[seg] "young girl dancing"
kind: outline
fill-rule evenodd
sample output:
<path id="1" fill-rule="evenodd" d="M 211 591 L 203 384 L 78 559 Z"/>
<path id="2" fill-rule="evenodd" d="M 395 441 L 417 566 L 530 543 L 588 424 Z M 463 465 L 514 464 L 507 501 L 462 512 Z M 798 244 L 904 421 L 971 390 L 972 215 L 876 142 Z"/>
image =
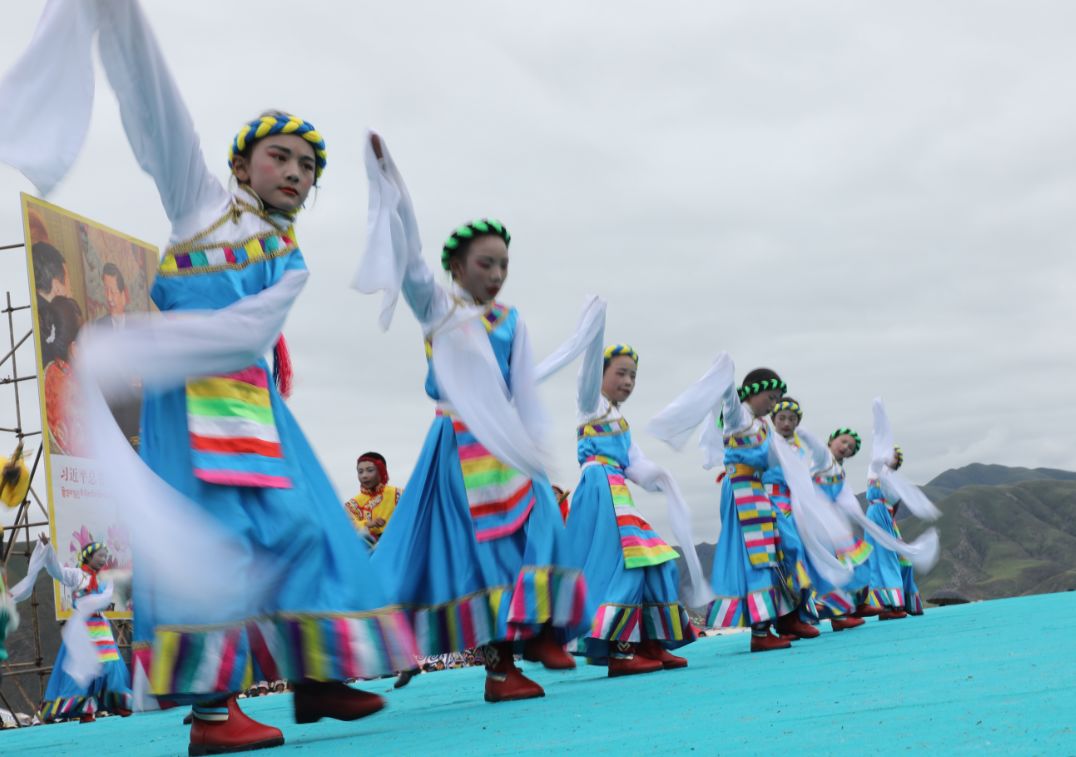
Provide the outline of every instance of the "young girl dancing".
<path id="1" fill-rule="evenodd" d="M 49 4 L 31 47 L 0 86 L 0 93 L 27 130 L 39 132 L 29 146 L 0 137 L 0 156 L 21 168 L 44 191 L 65 174 L 81 146 L 93 103 L 92 39 L 98 32 L 100 55 L 119 104 L 124 126 L 138 161 L 155 181 L 173 230 L 150 296 L 164 315 L 114 332 L 88 332 L 76 370 L 106 390 L 129 384 L 132 373 L 144 377 L 141 456 L 156 476 L 147 477 L 96 394 L 86 394 L 99 416 L 93 427 L 97 456 L 115 485 L 110 492 L 129 518 L 135 550 L 135 653 L 148 673 L 148 692 L 171 701 L 194 703 L 189 754 L 220 753 L 282 744 L 282 733 L 242 714 L 234 697 L 254 680 L 288 679 L 293 684 L 295 721 L 308 723 L 324 717 L 352 720 L 380 710 L 384 700 L 345 685 L 347 679 L 373 677 L 409 667 L 417 650 L 404 613 L 390 606 L 329 480 L 286 404 L 263 354 L 277 339 L 287 313 L 309 275 L 292 224 L 326 165 L 326 144 L 310 122 L 272 110 L 239 128 L 226 160 L 236 189 L 226 190 L 205 164 L 191 119 L 139 6 L 132 0 L 81 2 L 58 0 Z M 228 544 L 226 568 L 197 546 L 207 531 Z M 158 515 L 174 505 L 180 514 L 163 524 Z M 172 570 L 154 567 L 170 555 Z M 186 584 L 182 600 L 169 590 Z"/>
<path id="2" fill-rule="evenodd" d="M 584 584 L 581 572 L 567 563 L 562 550 L 563 528 L 556 500 L 543 466 L 544 410 L 536 399 L 534 370 L 527 333 L 518 311 L 496 300 L 507 278 L 511 237 L 504 223 L 489 218 L 462 224 L 451 233 L 442 247 L 441 265 L 451 278 L 445 286 L 438 285 L 422 257 L 414 210 L 402 178 L 380 136 L 371 133 L 365 156 L 371 191 L 367 250 L 354 282 L 361 292 L 385 291 L 381 325 L 387 327 L 400 291 L 423 328 L 429 367 L 424 390 L 436 404 L 436 415 L 410 480 L 372 559 L 392 581 L 392 596 L 410 610 L 422 655 L 439 655 L 483 645 L 486 668 L 485 700 L 494 702 L 543 696 L 544 690 L 516 667 L 513 657 L 516 642 L 522 642 L 523 656 L 556 670 L 575 667 L 562 645 L 583 631 Z"/>

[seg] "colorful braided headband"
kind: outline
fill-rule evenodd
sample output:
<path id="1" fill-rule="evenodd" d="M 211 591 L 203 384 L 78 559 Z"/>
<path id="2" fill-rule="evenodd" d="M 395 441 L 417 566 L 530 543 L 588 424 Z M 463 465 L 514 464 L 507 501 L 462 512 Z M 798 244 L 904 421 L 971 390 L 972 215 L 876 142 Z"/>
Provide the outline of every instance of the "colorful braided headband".
<path id="1" fill-rule="evenodd" d="M 614 344 L 606 347 L 603 354 L 603 367 L 607 367 L 612 359 L 619 356 L 630 356 L 638 366 L 639 360 L 639 356 L 635 349 L 629 345 L 625 344 Z"/>
<path id="2" fill-rule="evenodd" d="M 768 391 L 777 390 L 783 395 L 787 392 L 787 384 L 782 380 L 777 378 L 754 382 L 741 386 L 738 390 L 738 394 L 741 401 L 745 400 L 752 396 Z"/>
<path id="3" fill-rule="evenodd" d="M 445 271 L 450 270 L 450 257 L 457 252 L 464 243 L 483 235 L 497 235 L 504 241 L 506 246 L 510 245 L 511 236 L 505 226 L 497 219 L 484 218 L 468 223 L 456 228 L 444 243 L 442 253 L 442 266 Z"/>
<path id="4" fill-rule="evenodd" d="M 771 414 L 775 416 L 780 412 L 785 410 L 793 412 L 802 420 L 803 412 L 799 403 L 793 400 L 782 400 L 775 405 Z"/>
<path id="5" fill-rule="evenodd" d="M 301 137 L 313 146 L 315 154 L 315 181 L 320 177 L 326 165 L 326 145 L 320 134 L 311 123 L 289 114 L 279 116 L 266 115 L 252 121 L 242 127 L 234 139 L 229 151 L 228 165 L 230 169 L 234 169 L 234 158 L 245 151 L 249 145 L 265 137 L 278 134 L 293 134 Z"/>
<path id="6" fill-rule="evenodd" d="M 857 432 L 850 428 L 844 427 L 835 430 L 829 437 L 829 441 L 831 442 L 838 437 L 844 435 L 849 435 L 855 440 L 855 446 L 853 454 L 858 453 L 861 447 L 861 438 Z"/>
<path id="7" fill-rule="evenodd" d="M 78 554 L 78 559 L 79 565 L 87 564 L 94 553 L 107 545 L 101 542 L 91 542 L 83 547 Z"/>

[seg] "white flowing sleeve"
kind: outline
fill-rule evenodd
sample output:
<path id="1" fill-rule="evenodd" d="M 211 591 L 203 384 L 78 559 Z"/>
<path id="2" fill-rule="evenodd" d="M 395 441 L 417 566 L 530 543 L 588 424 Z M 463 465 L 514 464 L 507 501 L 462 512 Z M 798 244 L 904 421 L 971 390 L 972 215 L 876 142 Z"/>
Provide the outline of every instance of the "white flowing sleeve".
<path id="1" fill-rule="evenodd" d="M 99 31 L 99 49 L 104 68 L 117 97 L 125 131 L 139 165 L 155 180 L 167 215 L 175 228 L 193 212 L 209 204 L 216 205 L 226 199 L 226 190 L 207 169 L 191 119 L 140 6 L 133 0 L 50 0 L 30 46 L 0 85 L 0 101 L 4 102 L 5 119 L 20 126 L 0 136 L 0 159 L 18 168 L 46 195 L 70 169 L 81 148 L 89 127 L 94 97 L 94 69 L 91 52 L 94 33 Z"/>
<path id="2" fill-rule="evenodd" d="M 846 484 L 840 489 L 835 505 L 875 540 L 882 547 L 905 557 L 911 561 L 917 572 L 925 574 L 931 570 L 939 558 L 940 548 L 938 533 L 934 528 L 927 529 L 923 534 L 910 544 L 898 539 L 876 523 L 865 516 L 855 496 Z"/>
<path id="3" fill-rule="evenodd" d="M 352 288 L 364 294 L 383 293 L 379 324 L 384 331 L 389 327 L 401 292 L 425 331 L 430 331 L 451 310 L 451 297 L 436 282 L 432 272 L 422 257 L 422 247 L 414 208 L 408 190 L 383 138 L 373 132 L 368 132 L 364 157 L 369 186 L 366 249 L 352 282 Z M 373 139 L 378 140 L 382 157 L 378 159 L 373 146 Z"/>
<path id="4" fill-rule="evenodd" d="M 208 206 L 215 208 L 227 200 L 227 191 L 207 168 L 193 122 L 177 86 L 167 66 L 155 36 L 136 0 L 98 0 L 98 10 L 101 18 L 99 48 L 103 66 L 118 100 L 123 126 L 138 163 L 155 181 L 165 210 L 174 228 L 190 228 L 195 219 L 191 215 Z"/>
<path id="5" fill-rule="evenodd" d="M 676 449 L 681 449 L 693 432 L 704 420 L 711 419 L 727 405 L 727 396 L 735 397 L 734 373 L 735 367 L 731 358 L 727 353 L 721 352 L 705 374 L 677 397 L 651 420 L 647 427 L 648 432 Z"/>
<path id="6" fill-rule="evenodd" d="M 27 575 L 9 590 L 15 602 L 22 602 L 31 595 L 40 571 L 45 567 L 45 563 L 52 548 L 43 543 L 38 541 L 29 561 Z"/>
<path id="7" fill-rule="evenodd" d="M 676 481 L 668 470 L 649 459 L 633 440 L 629 450 L 629 459 L 625 474 L 627 478 L 648 491 L 662 491 L 666 496 L 670 525 L 684 557 L 688 572 L 688 595 L 686 599 L 688 606 L 696 608 L 706 605 L 715 598 L 703 571 L 697 554 L 691 521 L 691 512 Z"/>
<path id="8" fill-rule="evenodd" d="M 7 127 L 0 134 L 0 160 L 22 172 L 37 188 L 42 195 L 47 195 L 67 173 L 79 154 L 89 128 L 95 89 L 92 43 L 97 24 L 96 3 L 77 0 L 50 0 L 46 5 L 30 44 L 0 82 L 0 98 Z"/>
<path id="9" fill-rule="evenodd" d="M 893 470 L 888 466 L 895 453 L 895 443 L 892 429 L 883 401 L 880 397 L 873 400 L 874 429 L 872 449 L 871 472 L 877 476 L 891 504 L 902 502 L 909 512 L 917 518 L 927 521 L 937 520 L 941 514 L 935 505 L 923 494 L 921 490 L 909 481 L 898 471 Z"/>
<path id="10" fill-rule="evenodd" d="M 820 438 L 801 426 L 796 430 L 796 434 L 805 445 L 807 452 L 807 463 L 809 471 L 812 475 L 825 470 L 835 464 L 832 454 L 827 446 Z"/>
<path id="11" fill-rule="evenodd" d="M 89 583 L 89 576 L 83 571 L 60 564 L 55 551 L 51 548 L 46 548 L 44 558 L 44 566 L 49 575 L 55 580 L 72 590 L 76 590 Z"/>
<path id="12" fill-rule="evenodd" d="M 577 389 L 577 398 L 580 415 L 589 416 L 596 412 L 601 396 L 601 382 L 603 370 L 603 346 L 607 303 L 596 295 L 587 296 L 575 333 L 539 364 L 536 370 L 538 383 L 542 383 L 577 357 L 580 353 L 584 353 L 578 376 Z"/>

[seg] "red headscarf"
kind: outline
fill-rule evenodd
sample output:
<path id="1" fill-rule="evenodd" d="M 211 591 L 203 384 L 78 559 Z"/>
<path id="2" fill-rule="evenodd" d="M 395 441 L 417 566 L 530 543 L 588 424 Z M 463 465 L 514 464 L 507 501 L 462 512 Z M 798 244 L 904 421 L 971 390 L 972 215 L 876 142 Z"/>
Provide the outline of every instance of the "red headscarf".
<path id="1" fill-rule="evenodd" d="M 380 454 L 376 452 L 368 452 L 361 455 L 357 460 L 356 464 L 363 462 L 370 462 L 376 467 L 381 481 L 381 485 L 387 484 L 389 479 L 385 458 Z"/>

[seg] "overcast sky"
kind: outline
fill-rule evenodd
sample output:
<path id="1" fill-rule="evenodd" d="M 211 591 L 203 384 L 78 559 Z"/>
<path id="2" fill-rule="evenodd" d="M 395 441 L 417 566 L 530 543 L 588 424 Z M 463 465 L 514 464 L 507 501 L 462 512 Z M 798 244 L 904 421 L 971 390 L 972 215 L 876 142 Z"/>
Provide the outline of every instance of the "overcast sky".
<path id="1" fill-rule="evenodd" d="M 642 356 L 637 392 L 624 409 L 644 450 L 674 471 L 695 511 L 696 540 L 716 540 L 718 494 L 695 449 L 676 454 L 642 432 L 647 420 L 727 349 L 742 373 L 761 364 L 777 369 L 806 409 L 805 424 L 820 434 L 848 424 L 870 439 L 871 397 L 884 396 L 912 480 L 924 482 L 946 469 L 974 462 L 1073 468 L 1076 407 L 1068 398 L 1075 368 L 1072 230 L 1076 200 L 1076 6 L 1064 2 L 742 3 L 264 2 L 253 5 L 190 0 L 145 6 L 200 132 L 209 165 L 225 178 L 227 146 L 240 125 L 266 108 L 290 110 L 315 123 L 328 142 L 328 164 L 315 205 L 301 216 L 297 232 L 313 276 L 285 328 L 298 372 L 292 407 L 344 498 L 354 492 L 354 457 L 371 447 L 386 454 L 395 484 L 405 484 L 434 412 L 422 389 L 425 366 L 419 328 L 403 306 L 388 334 L 377 330 L 378 297 L 363 297 L 346 287 L 362 253 L 367 208 L 361 141 L 367 126 L 383 132 L 411 189 L 431 266 L 448 231 L 464 220 L 489 214 L 505 221 L 513 235 L 511 274 L 502 298 L 522 310 L 541 357 L 570 331 L 587 292 L 609 300 L 607 340 L 632 342 Z M 111 92 L 101 74 L 94 117 L 82 156 L 50 201 L 162 247 L 169 229 L 153 184 L 132 159 Z M 543 388 L 558 429 L 558 482 L 575 485 L 574 366 Z M 0 27 L 0 69 L 7 70 L 31 37 L 42 2 L 5 6 Z M 35 191 L 19 173 L 0 165 L 0 244 L 22 240 L 18 191 Z M 24 256 L 0 251 L 0 286 L 28 303 Z M 645 511 L 667 535 L 661 499 L 636 496 Z M 0 387 L 0 427 L 13 425 L 9 387 Z M 865 486 L 865 453 L 848 468 L 857 491 Z"/>

